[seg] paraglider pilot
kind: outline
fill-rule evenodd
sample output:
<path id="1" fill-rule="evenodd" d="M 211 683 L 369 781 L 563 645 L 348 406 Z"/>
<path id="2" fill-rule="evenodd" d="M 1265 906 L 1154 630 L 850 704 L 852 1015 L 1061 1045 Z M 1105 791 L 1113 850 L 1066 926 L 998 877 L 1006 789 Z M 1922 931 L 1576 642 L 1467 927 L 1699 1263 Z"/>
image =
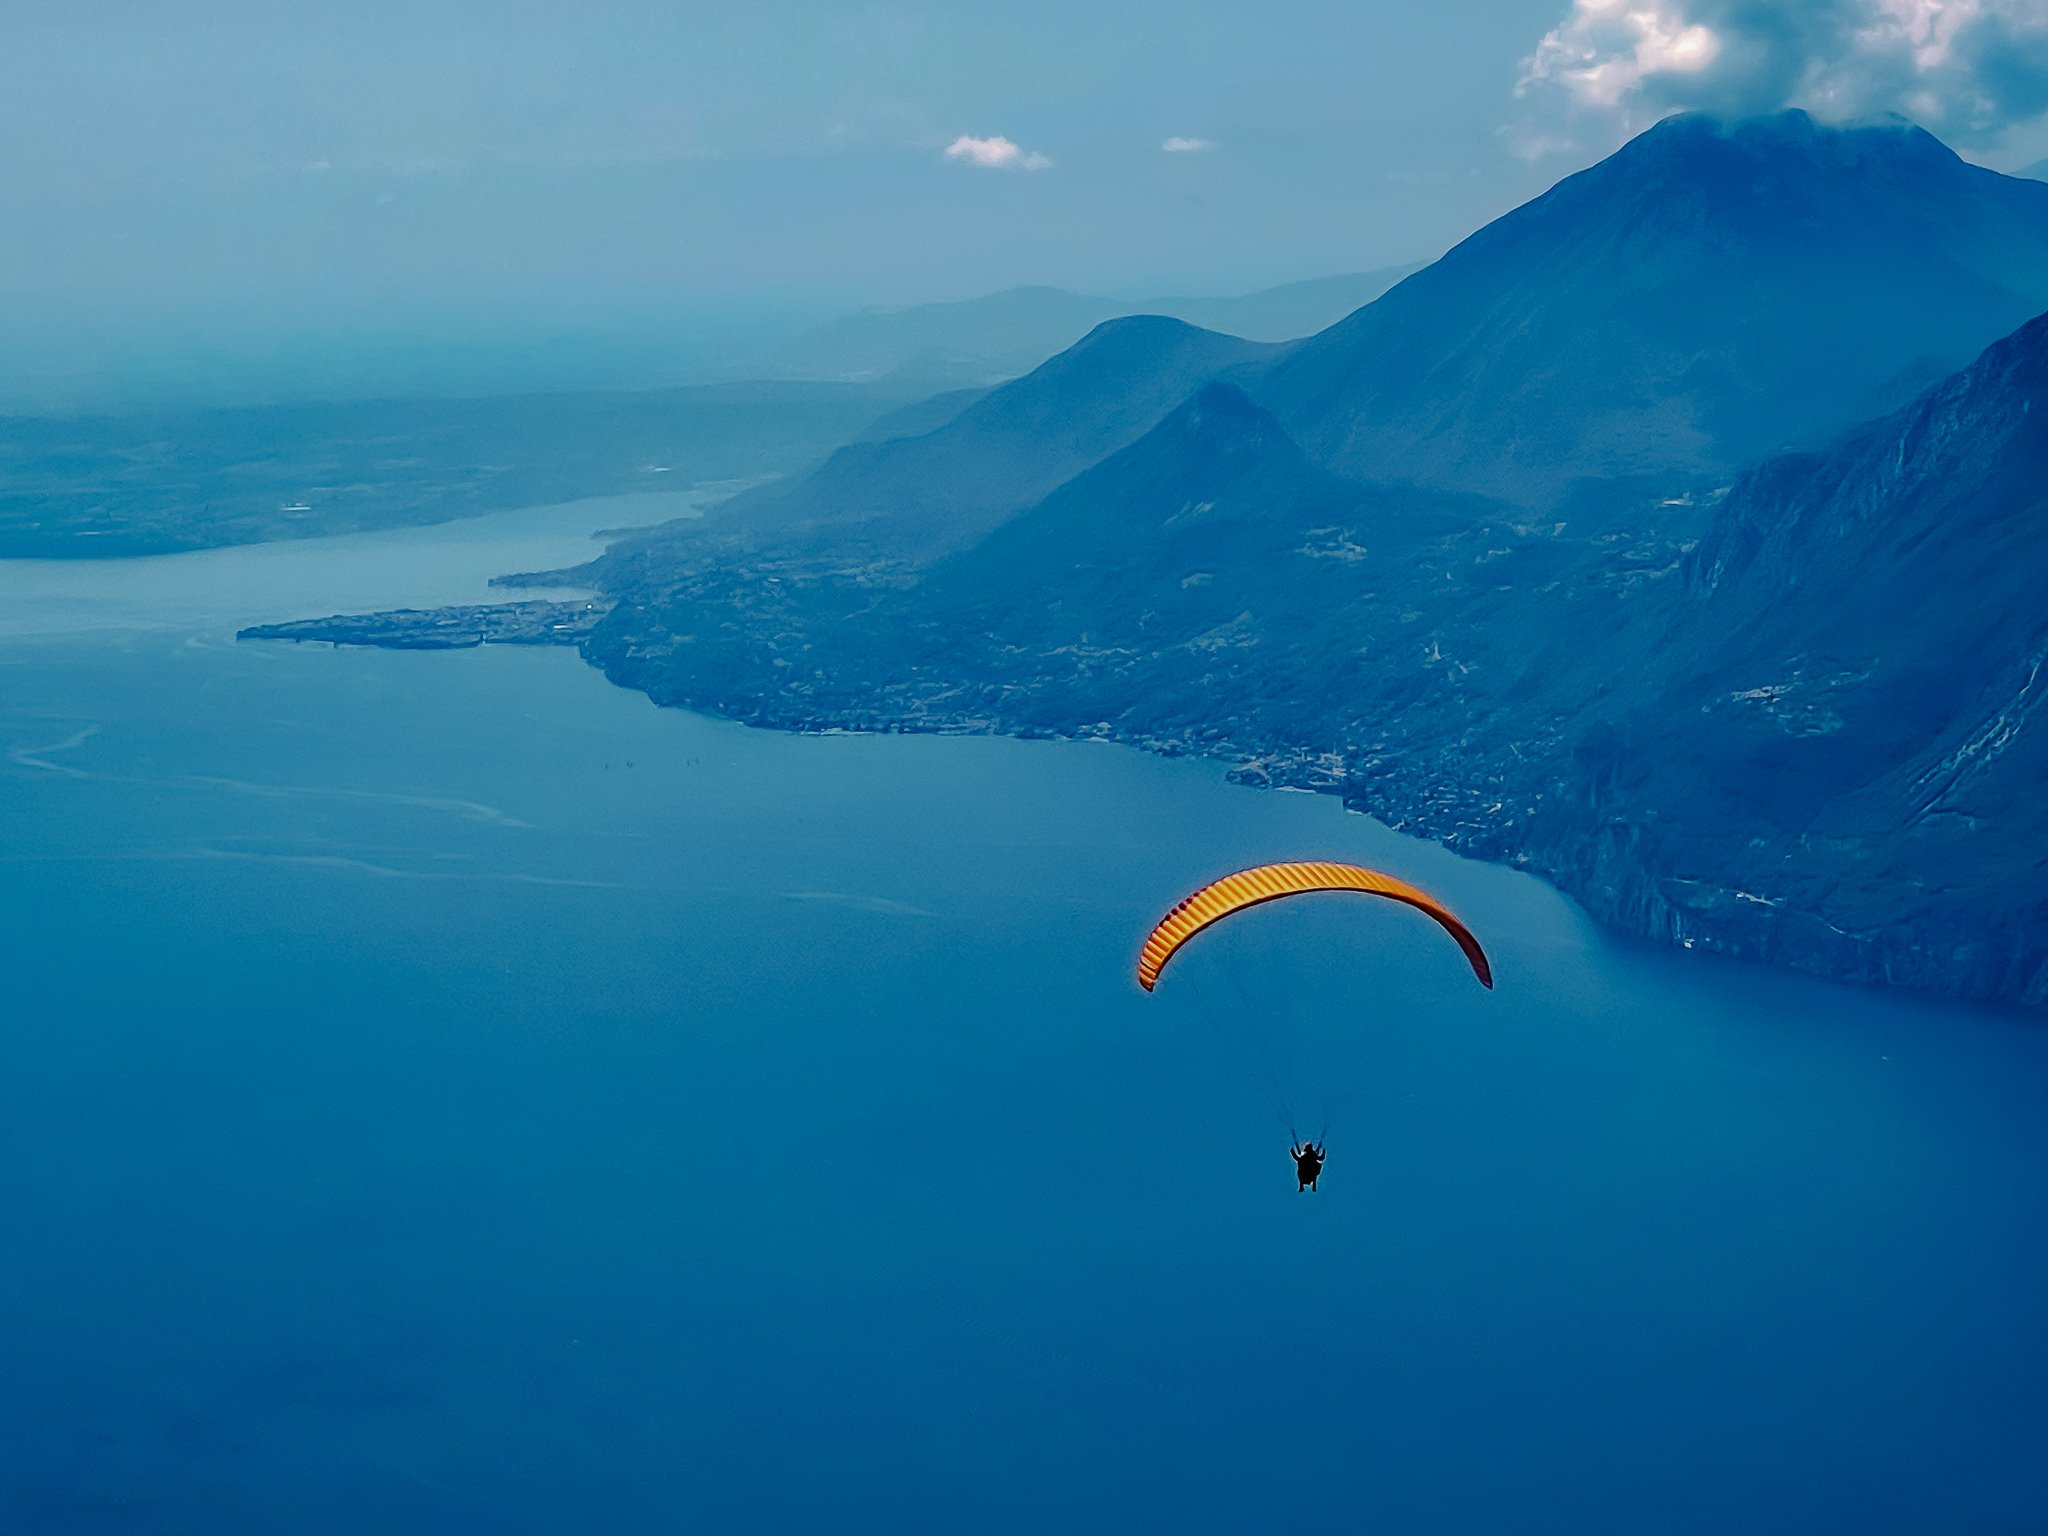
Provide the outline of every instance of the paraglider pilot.
<path id="1" fill-rule="evenodd" d="M 1318 1179 L 1324 1163 L 1325 1148 L 1313 1140 L 1290 1146 L 1290 1153 L 1297 1165 L 1298 1193 L 1304 1190 L 1315 1192 Z"/>

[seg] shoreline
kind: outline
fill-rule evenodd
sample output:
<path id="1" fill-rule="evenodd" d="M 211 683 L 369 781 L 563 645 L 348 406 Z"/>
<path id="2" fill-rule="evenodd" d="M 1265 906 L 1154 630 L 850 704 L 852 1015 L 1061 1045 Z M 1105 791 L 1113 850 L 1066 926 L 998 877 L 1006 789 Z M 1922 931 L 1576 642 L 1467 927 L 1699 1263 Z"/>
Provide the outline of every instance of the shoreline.
<path id="1" fill-rule="evenodd" d="M 571 646 L 611 684 L 643 694 L 658 706 L 681 708 L 746 726 L 801 735 L 970 735 L 1115 744 L 1162 757 L 1194 757 L 1219 764 L 1228 782 L 1246 787 L 1331 795 L 1396 832 L 1434 843 L 1457 855 L 1534 874 L 1576 903 L 1602 928 L 1662 947 L 1701 951 L 1848 984 L 1947 998 L 2033 1019 L 2048 1011 L 2048 961 L 2034 955 L 2022 936 L 1947 933 L 1938 924 L 1906 922 L 1857 933 L 1834 925 L 1818 914 L 1718 883 L 1643 867 L 1640 826 L 1598 819 L 1590 830 L 1556 806 L 1535 805 L 1528 816 L 1501 815 L 1506 798 L 1411 769 L 1401 777 L 1419 788 L 1405 795 L 1392 792 L 1395 774 L 1359 775 L 1340 755 L 1278 744 L 1260 752 L 1180 737 L 1123 730 L 1109 723 L 1063 726 L 1016 721 L 999 712 L 914 714 L 886 706 L 838 713 L 781 709 L 760 695 L 675 695 L 636 667 L 631 653 L 603 655 L 590 643 L 614 604 L 598 598 L 378 612 L 246 627 L 237 640 L 308 640 L 400 650 L 458 649 L 490 644 Z"/>

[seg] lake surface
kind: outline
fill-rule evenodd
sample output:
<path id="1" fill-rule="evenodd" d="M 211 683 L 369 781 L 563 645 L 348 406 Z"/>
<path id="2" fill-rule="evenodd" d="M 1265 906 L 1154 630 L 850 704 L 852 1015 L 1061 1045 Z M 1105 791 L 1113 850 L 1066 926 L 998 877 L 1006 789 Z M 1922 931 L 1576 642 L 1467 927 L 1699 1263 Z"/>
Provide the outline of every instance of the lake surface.
<path id="1" fill-rule="evenodd" d="M 1073 743 L 769 735 L 650 706 L 561 652 L 392 653 L 233 643 L 234 626 L 348 608 L 486 599 L 485 575 L 586 557 L 589 532 L 669 511 L 594 502 L 430 530 L 92 566 L 0 564 L 0 911 L 7 937 L 0 1150 L 0 1528 L 12 1532 L 1418 1532 L 2037 1531 L 2047 1527 L 2048 1031 L 2028 1023 L 1612 941 L 1546 885 L 1397 836 L 1321 798 L 1227 788 L 1216 767 Z M 1446 897 L 1488 942 L 1500 986 L 1479 990 L 1453 946 L 1412 912 L 1344 899 L 1276 905 L 1195 942 L 1148 998 L 1130 978 L 1143 930 L 1191 885 L 1242 863 L 1300 855 L 1375 863 Z M 1297 1196 L 1285 1142 L 1328 1123 L 1332 1157 L 1319 1194 Z"/>

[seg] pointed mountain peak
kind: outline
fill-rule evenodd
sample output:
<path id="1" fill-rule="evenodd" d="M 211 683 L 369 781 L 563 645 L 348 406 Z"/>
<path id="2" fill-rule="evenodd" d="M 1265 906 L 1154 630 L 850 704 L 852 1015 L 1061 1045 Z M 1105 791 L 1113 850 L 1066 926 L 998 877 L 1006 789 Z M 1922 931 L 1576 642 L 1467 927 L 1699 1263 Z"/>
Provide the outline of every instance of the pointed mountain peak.
<path id="1" fill-rule="evenodd" d="M 1165 499 L 1176 506 L 1189 498 L 1217 497 L 1230 488 L 1252 482 L 1271 487 L 1287 484 L 1307 496 L 1321 496 L 1333 478 L 1312 462 L 1275 417 L 1232 382 L 1209 381 L 1187 397 L 1146 434 L 1061 489 L 1054 501 L 1074 494 L 1111 503 Z"/>
<path id="2" fill-rule="evenodd" d="M 1194 454 L 1212 458 L 1225 454 L 1266 453 L 1276 449 L 1288 460 L 1302 457 L 1301 451 L 1270 412 L 1255 402 L 1236 384 L 1219 380 L 1206 383 L 1167 415 L 1148 437 L 1132 447 L 1149 453 Z"/>
<path id="3" fill-rule="evenodd" d="M 1166 418 L 1170 422 L 1180 422 L 1199 430 L 1216 431 L 1232 431 L 1246 428 L 1279 430 L 1279 424 L 1271 414 L 1252 400 L 1239 385 L 1223 380 L 1213 380 L 1202 385 Z"/>

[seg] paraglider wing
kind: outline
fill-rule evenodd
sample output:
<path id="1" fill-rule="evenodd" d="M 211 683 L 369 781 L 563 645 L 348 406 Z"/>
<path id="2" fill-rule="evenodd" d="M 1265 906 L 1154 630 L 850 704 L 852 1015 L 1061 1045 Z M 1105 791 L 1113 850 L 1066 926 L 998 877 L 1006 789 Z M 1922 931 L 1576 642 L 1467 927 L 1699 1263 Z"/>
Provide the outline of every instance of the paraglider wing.
<path id="1" fill-rule="evenodd" d="M 1420 910 L 1444 928 L 1459 945 L 1480 982 L 1490 989 L 1493 984 L 1490 964 L 1476 938 L 1455 915 L 1428 894 L 1393 877 L 1360 866 L 1326 862 L 1292 862 L 1260 866 L 1235 873 L 1207 885 L 1178 903 L 1147 937 L 1140 955 L 1137 977 L 1142 988 L 1151 992 L 1169 959 L 1195 934 L 1230 915 L 1270 900 L 1317 891 L 1349 891 L 1389 898 Z"/>

